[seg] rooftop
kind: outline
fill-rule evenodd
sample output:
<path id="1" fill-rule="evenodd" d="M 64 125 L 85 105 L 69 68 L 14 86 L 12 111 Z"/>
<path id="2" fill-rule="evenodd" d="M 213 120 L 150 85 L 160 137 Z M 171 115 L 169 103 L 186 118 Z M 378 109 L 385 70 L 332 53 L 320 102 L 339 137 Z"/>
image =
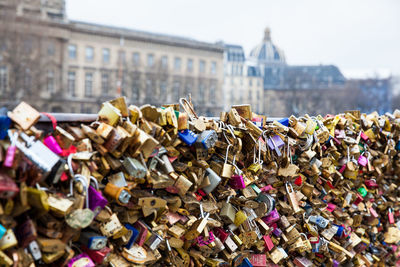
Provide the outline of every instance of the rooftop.
<path id="1" fill-rule="evenodd" d="M 224 52 L 224 47 L 220 44 L 204 42 L 200 41 L 190 38 L 172 35 L 158 33 L 154 33 L 145 31 L 138 30 L 99 24 L 79 21 L 70 21 L 69 25 L 72 30 L 84 32 L 89 34 L 104 35 L 106 36 L 130 39 L 164 44 L 168 45 L 185 47 L 197 49 L 207 50 L 217 52 Z"/>

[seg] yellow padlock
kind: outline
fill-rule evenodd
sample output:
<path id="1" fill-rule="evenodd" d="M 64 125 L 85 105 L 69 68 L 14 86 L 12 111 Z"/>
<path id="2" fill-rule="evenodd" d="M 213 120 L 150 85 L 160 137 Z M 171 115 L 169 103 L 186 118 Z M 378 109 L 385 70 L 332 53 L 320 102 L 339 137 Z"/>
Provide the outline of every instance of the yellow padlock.
<path id="1" fill-rule="evenodd" d="M 234 223 L 236 226 L 240 226 L 247 218 L 247 215 L 241 210 L 240 210 L 235 214 L 235 218 Z"/>

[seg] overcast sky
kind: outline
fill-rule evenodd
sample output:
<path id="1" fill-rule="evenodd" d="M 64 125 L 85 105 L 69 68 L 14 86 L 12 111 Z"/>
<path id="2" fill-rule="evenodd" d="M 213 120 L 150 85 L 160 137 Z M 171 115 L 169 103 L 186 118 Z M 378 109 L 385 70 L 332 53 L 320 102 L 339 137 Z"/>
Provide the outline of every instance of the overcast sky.
<path id="1" fill-rule="evenodd" d="M 270 26 L 273 42 L 284 51 L 289 64 L 336 64 L 347 77 L 369 76 L 373 73 L 400 75 L 400 0 L 394 0 L 264 0 L 203 0 L 199 1 L 179 0 L 67 0 L 67 13 L 70 19 L 131 28 L 142 30 L 183 36 L 210 42 L 221 40 L 227 43 L 239 44 L 244 47 L 247 55 L 253 46 L 261 41 L 265 27 Z"/>

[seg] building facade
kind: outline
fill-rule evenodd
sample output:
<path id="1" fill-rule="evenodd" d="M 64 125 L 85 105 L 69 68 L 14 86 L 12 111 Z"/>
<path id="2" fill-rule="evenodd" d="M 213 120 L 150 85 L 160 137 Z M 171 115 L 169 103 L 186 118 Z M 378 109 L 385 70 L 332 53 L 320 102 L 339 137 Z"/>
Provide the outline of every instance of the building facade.
<path id="1" fill-rule="evenodd" d="M 203 42 L 187 38 L 153 33 L 68 20 L 65 11 L 65 1 L 61 0 L 0 0 L 1 21 L 8 22 L 0 24 L 0 56 L 0 105 L 12 106 L 24 99 L 42 111 L 65 112 L 96 112 L 103 101 L 119 95 L 125 95 L 131 103 L 137 105 L 148 103 L 159 105 L 167 103 L 177 103 L 180 97 L 191 94 L 197 113 L 204 115 L 216 115 L 222 110 L 223 58 L 224 49 L 221 45 Z"/>
<path id="2" fill-rule="evenodd" d="M 225 75 L 223 88 L 224 96 L 224 110 L 229 110 L 232 105 L 243 104 L 251 104 L 253 112 L 264 114 L 263 103 L 264 96 L 263 83 L 263 79 L 259 67 L 246 60 L 244 50 L 242 46 L 236 45 L 225 44 L 224 63 L 224 73 Z"/>

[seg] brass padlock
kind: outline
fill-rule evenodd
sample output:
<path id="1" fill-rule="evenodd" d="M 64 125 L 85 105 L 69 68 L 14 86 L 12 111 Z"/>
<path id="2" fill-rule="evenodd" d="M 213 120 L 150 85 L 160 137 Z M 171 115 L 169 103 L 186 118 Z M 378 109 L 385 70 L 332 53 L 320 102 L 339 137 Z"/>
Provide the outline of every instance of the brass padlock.
<path id="1" fill-rule="evenodd" d="M 300 212 L 301 210 L 299 206 L 299 205 L 296 194 L 291 184 L 287 182 L 285 185 L 289 201 L 293 209 L 293 212 L 296 213 Z"/>
<path id="2" fill-rule="evenodd" d="M 232 177 L 233 173 L 233 165 L 229 164 L 228 165 L 228 160 L 229 148 L 233 145 L 229 144 L 227 147 L 226 155 L 225 156 L 225 160 L 222 168 L 221 177 L 229 179 Z"/>
<path id="3" fill-rule="evenodd" d="M 227 201 L 222 204 L 222 206 L 220 214 L 221 219 L 225 221 L 226 223 L 231 224 L 229 223 L 234 223 L 235 219 L 235 216 L 236 212 L 232 204 L 230 203 L 229 202 L 231 197 L 230 195 L 227 199 Z"/>

